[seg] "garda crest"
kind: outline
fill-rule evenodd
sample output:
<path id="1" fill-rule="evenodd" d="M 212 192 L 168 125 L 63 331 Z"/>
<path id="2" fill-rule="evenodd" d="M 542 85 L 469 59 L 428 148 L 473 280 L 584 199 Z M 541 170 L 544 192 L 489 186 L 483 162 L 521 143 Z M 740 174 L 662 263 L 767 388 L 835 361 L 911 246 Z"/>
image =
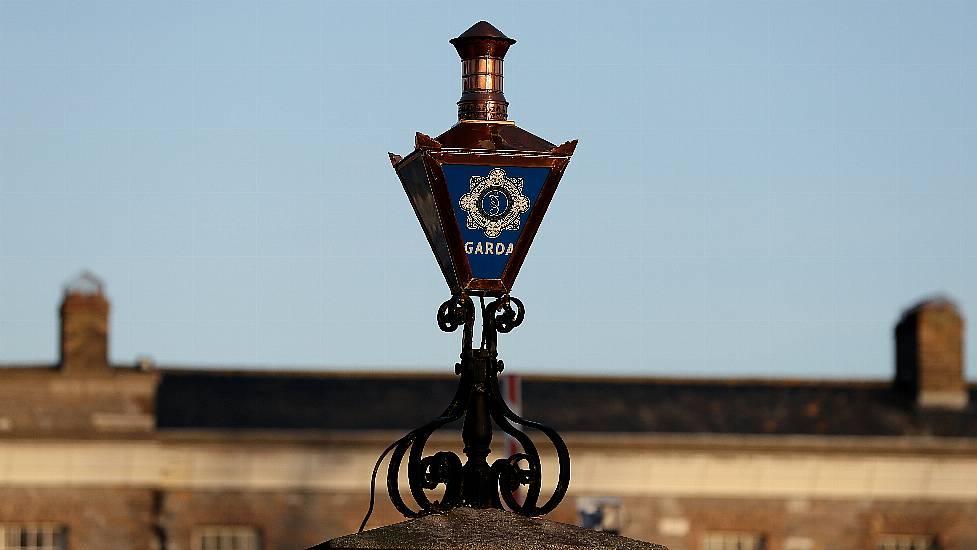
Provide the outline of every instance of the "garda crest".
<path id="1" fill-rule="evenodd" d="M 502 168 L 494 168 L 485 176 L 472 176 L 469 183 L 470 191 L 460 198 L 459 207 L 467 213 L 466 228 L 473 230 L 483 229 L 487 238 L 497 238 L 503 230 L 519 231 L 521 215 L 530 209 L 530 199 L 524 195 L 524 178 L 509 177 Z"/>

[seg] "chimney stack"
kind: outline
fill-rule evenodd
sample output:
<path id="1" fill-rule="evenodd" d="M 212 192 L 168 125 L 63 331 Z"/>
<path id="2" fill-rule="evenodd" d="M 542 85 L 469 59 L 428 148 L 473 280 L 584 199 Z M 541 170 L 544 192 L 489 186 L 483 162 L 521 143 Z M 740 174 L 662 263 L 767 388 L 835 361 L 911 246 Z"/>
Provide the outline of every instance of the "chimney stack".
<path id="1" fill-rule="evenodd" d="M 964 321 L 956 306 L 947 299 L 935 299 L 923 302 L 905 312 L 895 329 L 896 351 L 896 387 L 913 394 L 917 406 L 927 408 L 962 409 L 968 405 L 968 392 L 964 374 L 963 351 Z"/>
<path id="2" fill-rule="evenodd" d="M 462 61 L 462 96 L 458 103 L 458 113 L 459 121 L 505 121 L 507 117 L 507 104 L 503 92 L 503 60 L 509 47 L 517 41 L 508 37 L 488 22 L 480 21 L 459 36 L 449 41 L 455 47 Z"/>
<path id="3" fill-rule="evenodd" d="M 102 282 L 91 273 L 85 272 L 66 286 L 64 297 L 60 310 L 61 323 L 60 352 L 60 369 L 67 374 L 91 374 L 108 373 L 108 337 L 109 303 L 103 293 Z"/>

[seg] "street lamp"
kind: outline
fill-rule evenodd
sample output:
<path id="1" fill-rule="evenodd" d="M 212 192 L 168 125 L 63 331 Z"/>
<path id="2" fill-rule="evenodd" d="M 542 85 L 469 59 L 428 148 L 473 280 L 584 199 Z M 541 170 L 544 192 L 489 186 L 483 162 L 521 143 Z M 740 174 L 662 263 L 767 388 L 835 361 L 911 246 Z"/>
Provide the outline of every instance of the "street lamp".
<path id="1" fill-rule="evenodd" d="M 570 463 L 566 445 L 553 429 L 518 416 L 508 408 L 499 391 L 498 374 L 504 367 L 497 354 L 497 334 L 509 332 L 523 321 L 525 310 L 521 301 L 508 295 L 576 145 L 576 140 L 557 146 L 507 121 L 507 102 L 503 93 L 503 59 L 514 40 L 483 20 L 451 41 L 462 60 L 462 95 L 458 105 L 459 122 L 435 139 L 417 132 L 414 151 L 404 157 L 390 153 L 390 157 L 453 296 L 441 305 L 437 317 L 440 328 L 449 332 L 463 326 L 461 361 L 455 366 L 460 378 L 457 395 L 438 419 L 412 431 L 386 449 L 373 472 L 375 476 L 386 454 L 392 454 L 387 473 L 388 494 L 396 508 L 409 518 L 459 507 L 502 508 L 527 516 L 538 516 L 553 510 L 563 498 L 569 485 Z M 540 430 L 555 448 L 559 467 L 556 488 L 541 502 L 541 460 L 535 444 L 519 427 Z M 424 445 L 435 430 L 463 418 L 464 465 L 457 454 L 443 451 L 424 457 Z M 523 452 L 487 463 L 494 425 L 520 442 Z M 399 472 L 406 455 L 409 492 L 417 507 L 408 505 L 401 496 Z M 472 345 L 476 310 L 472 296 L 479 297 L 482 320 L 481 344 L 476 348 Z M 442 486 L 441 500 L 432 500 L 428 492 Z"/>
<path id="2" fill-rule="evenodd" d="M 458 105 L 459 122 L 435 139 L 417 132 L 414 151 L 404 158 L 391 153 L 390 157 L 452 293 L 485 296 L 506 295 L 510 290 L 576 145 L 576 140 L 557 146 L 519 127 L 507 118 L 507 104 L 503 92 L 503 58 L 514 41 L 484 20 L 451 41 L 462 60 L 462 95 Z"/>

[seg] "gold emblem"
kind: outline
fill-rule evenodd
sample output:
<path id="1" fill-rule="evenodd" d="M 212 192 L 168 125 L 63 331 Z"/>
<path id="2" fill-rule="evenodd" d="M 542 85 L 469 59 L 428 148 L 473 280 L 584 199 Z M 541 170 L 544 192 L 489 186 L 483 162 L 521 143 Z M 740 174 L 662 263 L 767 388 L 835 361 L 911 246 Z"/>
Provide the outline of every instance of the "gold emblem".
<path id="1" fill-rule="evenodd" d="M 470 191 L 461 197 L 458 206 L 467 213 L 466 228 L 473 230 L 482 229 L 487 238 L 497 238 L 503 230 L 517 231 L 520 227 L 520 216 L 530 208 L 530 200 L 523 194 L 524 184 L 523 178 L 509 177 L 502 168 L 493 168 L 487 176 L 472 176 L 470 180 Z"/>

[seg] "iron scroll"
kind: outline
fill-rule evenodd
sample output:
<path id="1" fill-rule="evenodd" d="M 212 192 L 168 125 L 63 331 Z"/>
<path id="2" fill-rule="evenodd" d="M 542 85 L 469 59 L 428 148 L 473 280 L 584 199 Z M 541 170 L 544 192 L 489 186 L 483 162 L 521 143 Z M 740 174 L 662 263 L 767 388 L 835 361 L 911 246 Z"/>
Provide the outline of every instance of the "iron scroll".
<path id="1" fill-rule="evenodd" d="M 463 326 L 461 362 L 455 365 L 460 379 L 454 398 L 441 415 L 424 425 L 411 431 L 387 447 L 375 465 L 370 507 L 359 530 L 362 531 L 373 510 L 376 476 L 385 456 L 391 454 L 386 477 L 387 492 L 395 508 L 408 518 L 447 511 L 458 506 L 506 509 L 525 516 L 539 516 L 552 511 L 563 499 L 569 486 L 570 462 L 567 446 L 555 429 L 521 417 L 511 410 L 502 397 L 497 376 L 505 368 L 497 353 L 497 333 L 508 333 L 522 323 L 526 312 L 523 303 L 515 297 L 503 296 L 487 304 L 481 301 L 482 335 L 480 347 L 473 348 L 475 305 L 470 297 L 459 293 L 445 302 L 438 309 L 437 322 L 442 331 L 452 332 Z M 541 459 L 535 443 L 520 427 L 537 430 L 544 434 L 556 452 L 560 469 L 554 492 L 541 504 L 542 478 Z M 430 437 L 435 431 L 464 418 L 462 433 L 466 463 L 454 452 L 440 451 L 426 456 L 424 450 Z M 523 451 L 488 463 L 494 425 L 520 443 Z M 415 506 L 408 505 L 401 494 L 400 473 L 406 456 L 407 462 L 407 485 Z M 433 500 L 426 494 L 440 486 L 444 489 L 440 500 Z"/>

